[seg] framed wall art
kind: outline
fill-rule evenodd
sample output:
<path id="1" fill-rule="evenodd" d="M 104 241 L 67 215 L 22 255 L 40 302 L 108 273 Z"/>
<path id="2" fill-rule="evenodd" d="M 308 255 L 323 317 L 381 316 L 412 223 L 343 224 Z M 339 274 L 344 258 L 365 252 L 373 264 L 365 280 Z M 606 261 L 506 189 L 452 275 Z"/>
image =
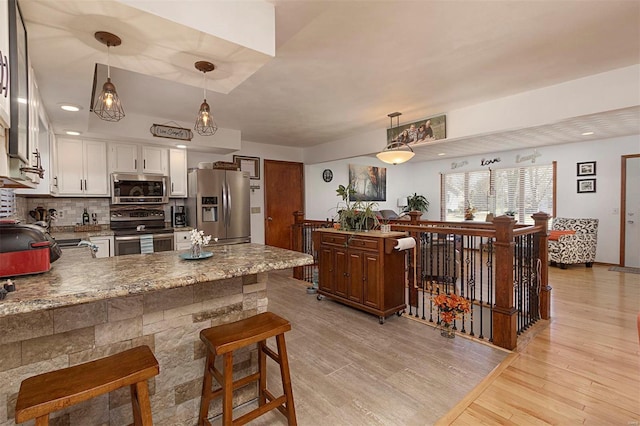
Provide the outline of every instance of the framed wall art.
<path id="1" fill-rule="evenodd" d="M 596 174 L 596 163 L 595 161 L 592 161 L 588 162 L 583 162 L 577 163 L 577 176 L 595 176 Z"/>
<path id="2" fill-rule="evenodd" d="M 577 192 L 580 193 L 595 193 L 596 191 L 596 179 L 580 179 L 578 180 L 577 181 Z"/>
<path id="3" fill-rule="evenodd" d="M 445 114 L 429 117 L 410 123 L 387 129 L 387 144 L 394 142 L 406 143 L 410 145 L 426 143 L 446 138 L 446 115 Z"/>
<path id="4" fill-rule="evenodd" d="M 382 167 L 357 165 L 349 164 L 349 182 L 356 193 L 350 196 L 349 201 L 386 201 L 386 168 Z"/>
<path id="5" fill-rule="evenodd" d="M 233 155 L 233 162 L 237 164 L 242 172 L 249 172 L 250 176 L 250 179 L 259 180 L 260 178 L 260 157 L 251 157 L 247 156 Z"/>

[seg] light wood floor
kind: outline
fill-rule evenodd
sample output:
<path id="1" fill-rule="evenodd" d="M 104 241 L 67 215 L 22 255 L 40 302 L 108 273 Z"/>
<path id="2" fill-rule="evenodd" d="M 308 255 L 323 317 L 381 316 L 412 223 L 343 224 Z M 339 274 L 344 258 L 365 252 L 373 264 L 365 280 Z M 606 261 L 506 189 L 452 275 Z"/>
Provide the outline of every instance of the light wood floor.
<path id="1" fill-rule="evenodd" d="M 640 308 L 640 275 L 608 271 L 608 266 L 595 265 L 590 269 L 578 265 L 565 270 L 550 267 L 550 280 L 552 287 L 552 320 L 541 325 L 532 339 L 513 354 L 459 336 L 452 340 L 443 339 L 434 328 L 406 318 L 391 318 L 381 327 L 376 318 L 327 300 L 320 302 L 304 292 L 305 285 L 287 277 L 287 272 L 271 275 L 268 291 L 269 309 L 289 319 L 294 327 L 287 337 L 299 425 L 406 425 L 551 424 L 640 425 L 640 349 L 635 319 Z M 255 425 L 287 424 L 281 414 L 272 412 L 250 424 Z M 269 379 L 277 387 L 277 371 L 271 367 Z"/>
<path id="2" fill-rule="evenodd" d="M 596 265 L 591 269 L 578 265 L 565 270 L 550 267 L 550 282 L 552 286 L 552 319 L 548 327 L 539 332 L 528 344 L 502 366 L 500 374 L 473 392 L 457 407 L 440 420 L 439 424 L 467 425 L 490 424 L 551 424 L 640 425 L 640 350 L 636 320 L 640 307 L 640 275 L 608 271 L 608 266 Z"/>

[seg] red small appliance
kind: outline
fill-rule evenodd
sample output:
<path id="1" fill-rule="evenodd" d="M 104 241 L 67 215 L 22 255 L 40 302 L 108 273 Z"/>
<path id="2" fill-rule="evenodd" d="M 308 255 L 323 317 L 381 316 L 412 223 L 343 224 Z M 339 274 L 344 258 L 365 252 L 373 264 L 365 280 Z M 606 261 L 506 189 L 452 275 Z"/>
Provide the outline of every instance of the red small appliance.
<path id="1" fill-rule="evenodd" d="M 54 239 L 42 228 L 35 225 L 21 224 L 15 220 L 0 221 L 0 278 L 40 273 L 49 271 L 52 263 L 60 257 L 61 251 Z"/>

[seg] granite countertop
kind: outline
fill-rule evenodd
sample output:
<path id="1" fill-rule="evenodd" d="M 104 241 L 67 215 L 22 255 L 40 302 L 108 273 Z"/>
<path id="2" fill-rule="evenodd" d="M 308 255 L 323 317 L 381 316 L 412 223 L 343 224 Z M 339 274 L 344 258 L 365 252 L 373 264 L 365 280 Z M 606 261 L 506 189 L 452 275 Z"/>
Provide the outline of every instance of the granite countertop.
<path id="1" fill-rule="evenodd" d="M 252 243 L 204 248 L 214 253 L 212 257 L 200 260 L 183 260 L 178 255 L 187 251 L 172 251 L 101 258 L 92 258 L 88 248 L 74 248 L 64 249 L 61 258 L 53 263 L 50 272 L 11 279 L 16 284 L 16 291 L 8 294 L 5 300 L 0 301 L 0 317 L 16 314 L 25 313 L 142 293 L 150 291 L 188 286 L 198 283 L 312 264 L 314 258 L 310 255 L 259 244 Z"/>

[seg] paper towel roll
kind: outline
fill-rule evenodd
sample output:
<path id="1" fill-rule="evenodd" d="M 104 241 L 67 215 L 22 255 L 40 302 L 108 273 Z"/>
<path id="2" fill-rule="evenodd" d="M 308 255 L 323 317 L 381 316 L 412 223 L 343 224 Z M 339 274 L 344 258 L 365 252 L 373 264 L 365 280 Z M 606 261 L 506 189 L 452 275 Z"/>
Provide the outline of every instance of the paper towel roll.
<path id="1" fill-rule="evenodd" d="M 401 238 L 397 240 L 397 244 L 394 248 L 397 250 L 405 250 L 410 249 L 415 247 L 416 243 L 415 239 L 412 237 L 404 237 L 406 238 Z"/>

